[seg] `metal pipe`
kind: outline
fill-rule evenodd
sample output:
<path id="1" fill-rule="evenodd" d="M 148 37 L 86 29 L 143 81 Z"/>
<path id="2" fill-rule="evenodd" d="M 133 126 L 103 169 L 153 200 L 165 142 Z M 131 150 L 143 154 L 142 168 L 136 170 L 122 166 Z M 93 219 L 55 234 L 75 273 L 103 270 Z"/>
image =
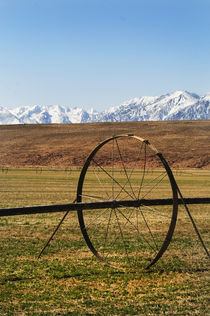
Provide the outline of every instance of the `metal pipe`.
<path id="1" fill-rule="evenodd" d="M 80 203 L 72 203 L 66 204 L 48 205 L 34 206 L 11 208 L 6 208 L 0 209 L 0 217 L 7 216 L 23 215 L 32 214 L 49 213 L 69 211 L 92 210 L 111 208 L 135 207 L 146 206 L 150 206 L 173 205 L 173 199 L 139 199 L 137 200 L 117 200 L 100 202 Z M 183 204 L 183 200 L 185 204 L 210 204 L 210 197 L 198 197 L 196 198 L 190 198 L 178 199 L 178 204 Z"/>

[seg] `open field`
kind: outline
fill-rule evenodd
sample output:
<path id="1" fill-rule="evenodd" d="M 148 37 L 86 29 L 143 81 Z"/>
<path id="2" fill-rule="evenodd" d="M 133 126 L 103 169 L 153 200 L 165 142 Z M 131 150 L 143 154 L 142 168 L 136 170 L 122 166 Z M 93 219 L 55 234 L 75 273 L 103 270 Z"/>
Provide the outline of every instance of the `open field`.
<path id="1" fill-rule="evenodd" d="M 40 259 L 36 259 L 40 251 L 62 217 L 64 213 L 25 215 L 0 218 L 0 315 L 205 315 L 209 313 L 209 261 L 194 231 L 188 216 L 183 206 L 179 207 L 177 223 L 172 241 L 161 259 L 148 270 L 144 269 L 156 255 L 165 239 L 175 206 L 142 207 L 137 210 L 123 208 L 100 211 L 83 211 L 83 218 L 94 249 L 109 263 L 116 267 L 106 266 L 97 260 L 88 248 L 82 235 L 76 212 L 70 213 Z M 81 167 L 91 150 L 101 141 L 110 136 L 123 133 L 133 133 L 151 141 L 162 153 L 172 168 L 178 184 L 184 197 L 210 197 L 210 126 L 209 121 L 181 122 L 144 122 L 50 125 L 0 126 L 0 167 L 0 208 L 36 205 L 70 203 L 75 199 Z M 135 149 L 134 143 L 128 141 L 125 146 L 119 140 L 102 148 L 94 157 L 89 166 L 85 175 L 82 189 L 78 196 L 85 202 L 101 200 L 119 200 L 141 198 L 172 198 L 171 182 L 166 171 L 153 154 L 142 146 Z M 210 245 L 209 234 L 209 205 L 190 205 L 190 210 L 208 249 Z"/>
<path id="2" fill-rule="evenodd" d="M 76 213 L 70 213 L 62 226 L 41 258 L 37 259 L 39 252 L 63 215 L 59 213 L 10 217 L 0 218 L 0 229 L 1 233 L 0 246 L 1 255 L 0 260 L 0 315 L 190 315 L 208 315 L 209 274 L 208 265 L 208 260 L 194 232 L 188 216 L 181 206 L 173 240 L 163 257 L 158 263 L 149 270 L 143 270 L 141 264 L 133 270 L 124 270 L 107 267 L 95 259 L 86 245 L 80 230 Z M 1 207 L 16 206 L 39 204 L 67 203 L 73 200 L 75 196 L 79 171 L 75 169 L 70 170 L 62 169 L 23 169 L 19 168 L 0 173 L 1 190 L 0 195 Z M 209 196 L 210 174 L 207 170 L 181 170 L 174 172 L 184 196 Z M 189 207 L 205 241 L 209 245 L 208 235 L 209 229 L 209 206 L 198 205 Z M 99 192 L 97 188 L 92 181 L 91 191 L 93 195 Z M 148 177 L 154 176 L 156 171 L 152 170 Z M 104 242 L 98 233 L 99 242 Z M 164 223 L 160 233 L 166 228 Z M 165 182 L 160 185 L 165 188 Z"/>
<path id="3" fill-rule="evenodd" d="M 98 143 L 111 136 L 126 133 L 132 133 L 150 141 L 164 156 L 173 168 L 197 168 L 210 169 L 210 121 L 172 121 L 150 122 L 135 122 L 105 123 L 49 125 L 28 125 L 0 126 L 0 166 L 52 166 L 61 167 L 82 166 L 89 153 Z"/>

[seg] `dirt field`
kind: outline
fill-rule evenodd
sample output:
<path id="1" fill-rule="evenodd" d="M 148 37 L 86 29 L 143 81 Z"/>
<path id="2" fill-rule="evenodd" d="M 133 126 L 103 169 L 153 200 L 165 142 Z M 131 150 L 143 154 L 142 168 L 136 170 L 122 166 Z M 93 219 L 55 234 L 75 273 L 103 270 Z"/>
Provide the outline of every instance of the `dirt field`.
<path id="1" fill-rule="evenodd" d="M 13 166 L 17 167 L 22 166 L 35 166 L 62 167 L 81 166 L 84 162 L 91 150 L 101 141 L 111 136 L 124 133 L 132 133 L 150 141 L 164 156 L 172 167 L 177 169 L 182 168 L 195 168 L 210 169 L 210 121 L 206 120 L 202 121 L 173 121 L 151 122 L 131 122 L 109 123 L 72 124 L 32 125 L 20 125 L 0 126 L 0 166 Z"/>

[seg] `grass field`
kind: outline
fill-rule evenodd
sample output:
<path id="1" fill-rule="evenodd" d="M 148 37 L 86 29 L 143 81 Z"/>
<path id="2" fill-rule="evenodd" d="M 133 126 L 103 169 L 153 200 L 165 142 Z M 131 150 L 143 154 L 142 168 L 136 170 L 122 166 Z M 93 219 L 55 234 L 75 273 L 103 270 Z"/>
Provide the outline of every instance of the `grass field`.
<path id="1" fill-rule="evenodd" d="M 208 260 L 197 238 L 184 208 L 180 206 L 177 224 L 172 242 L 161 260 L 149 270 L 144 270 L 141 265 L 133 270 L 126 271 L 105 266 L 94 257 L 86 245 L 80 230 L 76 213 L 69 214 L 49 246 L 41 258 L 37 259 L 39 252 L 63 215 L 62 213 L 8 217 L 0 217 L 0 315 L 7 315 L 207 315 L 209 310 L 208 302 L 209 282 Z M 0 208 L 8 207 L 47 204 L 55 204 L 72 202 L 75 197 L 79 172 L 76 168 L 68 169 L 31 168 L 25 169 L 11 169 L 0 172 Z M 210 172 L 203 170 L 198 171 L 192 170 L 184 171 L 175 171 L 175 176 L 184 196 L 189 197 L 209 196 L 210 178 Z M 193 216 L 208 247 L 209 217 L 209 205 L 189 206 Z M 92 183 L 90 190 L 93 195 L 100 189 Z M 154 176 L 155 171 L 153 169 L 148 177 Z M 165 229 L 164 221 L 161 229 Z"/>

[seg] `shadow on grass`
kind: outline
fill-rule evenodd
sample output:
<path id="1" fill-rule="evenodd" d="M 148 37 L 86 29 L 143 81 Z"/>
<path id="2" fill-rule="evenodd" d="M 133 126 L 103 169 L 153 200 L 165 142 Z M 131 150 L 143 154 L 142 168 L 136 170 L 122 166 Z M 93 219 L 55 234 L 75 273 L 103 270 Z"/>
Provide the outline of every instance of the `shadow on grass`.
<path id="1" fill-rule="evenodd" d="M 36 278 L 32 277 L 28 278 L 30 277 L 23 277 L 11 276 L 6 277 L 8 278 L 0 279 L 0 284 L 6 284 L 8 282 L 16 282 L 29 280 L 33 280 Z"/>
<path id="2" fill-rule="evenodd" d="M 54 275 L 54 279 L 60 280 L 65 279 L 69 279 L 77 277 L 83 277 L 98 276 L 96 275 L 100 276 L 104 275 L 104 271 L 96 271 L 94 272 L 95 271 L 88 273 L 79 273 L 65 274 L 60 276 L 56 275 Z M 110 270 L 109 275 L 123 275 L 127 273 L 123 271 L 122 271 L 111 271 Z"/>

